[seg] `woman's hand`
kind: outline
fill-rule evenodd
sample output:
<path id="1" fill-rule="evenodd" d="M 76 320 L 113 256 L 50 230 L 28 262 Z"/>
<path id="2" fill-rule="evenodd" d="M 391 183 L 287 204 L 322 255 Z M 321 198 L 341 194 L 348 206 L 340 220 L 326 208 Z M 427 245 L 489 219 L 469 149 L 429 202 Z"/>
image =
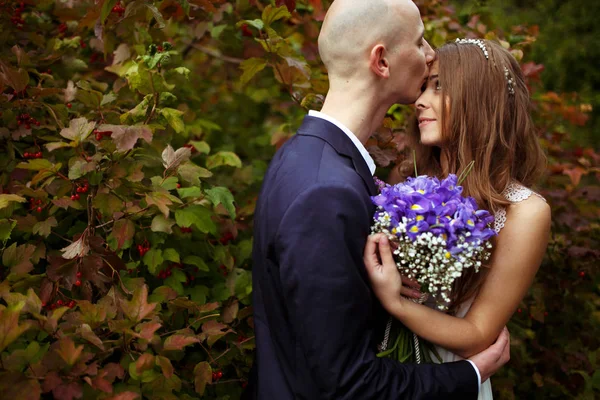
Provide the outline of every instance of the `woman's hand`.
<path id="1" fill-rule="evenodd" d="M 402 296 L 414 298 L 419 298 L 421 294 L 418 283 L 401 276 L 394 261 L 389 241 L 384 234 L 376 234 L 368 237 L 364 255 L 364 262 L 371 282 L 372 288 L 384 307 L 390 312 L 399 306 L 402 300 Z"/>

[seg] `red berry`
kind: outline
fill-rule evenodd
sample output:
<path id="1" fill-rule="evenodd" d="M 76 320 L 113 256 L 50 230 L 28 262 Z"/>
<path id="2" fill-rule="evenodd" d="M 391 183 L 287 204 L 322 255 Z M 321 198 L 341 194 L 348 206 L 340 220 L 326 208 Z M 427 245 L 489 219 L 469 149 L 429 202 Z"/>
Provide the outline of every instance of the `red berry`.
<path id="1" fill-rule="evenodd" d="M 43 207 L 37 207 L 37 212 L 40 213 L 41 213 L 43 209 L 41 208 Z"/>
<path id="2" fill-rule="evenodd" d="M 162 52 L 163 50 L 163 48 L 160 44 L 158 47 L 157 45 L 157 50 L 158 52 Z"/>
<path id="3" fill-rule="evenodd" d="M 80 47 L 82 48 L 86 48 L 87 46 L 87 45 L 83 40 L 81 41 L 80 42 Z"/>
<path id="4" fill-rule="evenodd" d="M 247 37 L 251 37 L 253 36 L 252 32 L 249 28 L 247 24 L 243 24 L 241 27 L 242 33 L 243 36 Z"/>
<path id="5" fill-rule="evenodd" d="M 179 183 L 178 182 L 176 186 L 178 187 L 176 188 L 181 188 L 181 184 Z"/>
<path id="6" fill-rule="evenodd" d="M 40 150 L 37 154 L 36 152 L 36 158 L 42 158 L 43 156 L 43 154 Z"/>
<path id="7" fill-rule="evenodd" d="M 97 141 L 98 139 L 98 141 L 102 140 L 103 136 L 102 134 L 98 133 L 97 133 L 95 137 Z"/>
<path id="8" fill-rule="evenodd" d="M 37 202 L 37 204 L 42 204 L 42 200 L 40 199 L 38 199 Z"/>
<path id="9" fill-rule="evenodd" d="M 62 306 L 64 303 L 62 302 L 64 301 L 59 299 L 56 303 L 58 306 Z"/>
<path id="10" fill-rule="evenodd" d="M 217 373 L 217 378 L 220 379 L 223 377 L 223 373 L 220 371 L 218 372 Z"/>
<path id="11" fill-rule="evenodd" d="M 212 380 L 215 381 L 217 380 L 217 375 L 214 371 L 212 374 Z"/>
<path id="12" fill-rule="evenodd" d="M 67 103 L 66 105 L 68 109 L 69 107 L 69 110 L 72 106 L 72 104 L 71 103 Z"/>
<path id="13" fill-rule="evenodd" d="M 523 312 L 522 311 L 521 308 L 518 308 L 517 311 L 519 313 Z"/>
<path id="14" fill-rule="evenodd" d="M 25 128 L 27 129 L 31 129 L 31 125 L 30 124 L 26 124 Z"/>
<path id="15" fill-rule="evenodd" d="M 76 274 L 76 277 L 79 278 L 83 275 L 82 274 L 79 270 Z"/>
<path id="16" fill-rule="evenodd" d="M 24 153 L 24 158 L 29 158 L 29 153 L 27 152 Z"/>
<path id="17" fill-rule="evenodd" d="M 71 195 L 71 200 L 75 201 L 76 199 L 75 195 Z"/>
<path id="18" fill-rule="evenodd" d="M 76 190 L 77 193 L 80 193 L 81 191 L 81 187 L 77 187 Z"/>
<path id="19" fill-rule="evenodd" d="M 72 300 L 68 303 L 68 307 L 72 309 L 75 305 L 76 304 L 74 300 Z"/>
<path id="20" fill-rule="evenodd" d="M 35 124 L 38 128 L 41 124 L 39 121 L 35 121 Z"/>
<path id="21" fill-rule="evenodd" d="M 80 286 L 81 285 L 81 281 L 78 279 L 77 281 L 76 279 L 75 286 Z"/>
<path id="22" fill-rule="evenodd" d="M 42 307 L 46 307 L 47 303 L 45 302 L 43 302 L 41 303 Z"/>
<path id="23" fill-rule="evenodd" d="M 579 275 L 581 278 L 585 277 L 585 272 L 584 271 L 580 271 L 579 274 Z"/>

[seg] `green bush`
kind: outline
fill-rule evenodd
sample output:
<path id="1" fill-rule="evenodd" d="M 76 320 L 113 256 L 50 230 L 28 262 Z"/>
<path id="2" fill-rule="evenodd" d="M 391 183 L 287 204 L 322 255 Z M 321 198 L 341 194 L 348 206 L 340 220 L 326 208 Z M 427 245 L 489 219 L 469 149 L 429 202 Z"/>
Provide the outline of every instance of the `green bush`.
<path id="1" fill-rule="evenodd" d="M 327 88 L 326 72 L 319 63 L 315 37 L 329 1 L 193 0 L 67 1 L 42 0 L 34 2 L 0 1 L 0 143 L 2 147 L 0 186 L 0 240 L 2 244 L 2 267 L 0 271 L 0 389 L 7 398 L 163 399 L 240 398 L 252 360 L 251 256 L 253 208 L 264 172 L 272 153 L 294 133 L 308 108 L 319 108 Z M 545 92 L 537 80 L 538 66 L 529 62 L 523 65 L 531 83 L 541 139 L 550 157 L 549 173 L 541 190 L 553 207 L 553 238 L 537 281 L 510 324 L 513 340 L 512 361 L 494 380 L 495 393 L 502 398 L 592 397 L 598 393 L 598 276 L 594 269 L 600 243 L 598 167 L 600 156 L 592 150 L 571 145 L 570 128 L 586 119 L 584 110 L 570 97 Z M 503 35 L 475 19 L 461 21 L 445 1 L 419 1 L 429 38 L 434 45 L 468 34 L 500 39 L 519 57 L 535 40 L 535 30 L 519 26 Z M 382 129 L 367 145 L 384 172 L 402 159 L 405 121 L 411 107 L 392 107 Z"/>

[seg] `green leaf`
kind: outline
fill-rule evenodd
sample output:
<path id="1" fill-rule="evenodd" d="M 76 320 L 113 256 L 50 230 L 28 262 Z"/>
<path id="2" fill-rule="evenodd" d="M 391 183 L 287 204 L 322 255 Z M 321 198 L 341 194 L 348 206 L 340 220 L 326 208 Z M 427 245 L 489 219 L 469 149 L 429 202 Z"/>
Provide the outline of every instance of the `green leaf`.
<path id="1" fill-rule="evenodd" d="M 239 28 L 244 25 L 249 25 L 259 30 L 261 30 L 264 28 L 264 24 L 262 20 L 260 19 L 256 19 L 252 20 L 245 20 L 241 21 L 236 24 L 236 27 Z"/>
<path id="2" fill-rule="evenodd" d="M 176 263 L 180 263 L 180 258 L 179 254 L 176 249 L 170 248 L 166 248 L 163 253 L 163 257 L 165 261 L 171 261 Z"/>
<path id="3" fill-rule="evenodd" d="M 211 201 L 215 207 L 222 203 L 228 212 L 232 220 L 235 220 L 236 212 L 234 204 L 234 198 L 228 188 L 222 187 L 216 187 L 206 190 L 206 194 Z"/>
<path id="4" fill-rule="evenodd" d="M 10 238 L 12 231 L 17 224 L 16 220 L 3 219 L 1 220 L 0 221 L 0 240 L 4 246 L 7 240 Z"/>
<path id="5" fill-rule="evenodd" d="M 200 205 L 193 205 L 186 208 L 177 210 L 175 213 L 175 218 L 178 225 L 182 227 L 189 227 L 193 225 L 203 233 L 216 233 L 216 227 L 211 218 L 213 214 L 212 211 Z"/>
<path id="6" fill-rule="evenodd" d="M 109 93 L 104 95 L 103 96 L 100 106 L 105 106 L 103 105 L 109 104 L 117 100 L 118 99 L 117 95 L 112 92 Z"/>
<path id="7" fill-rule="evenodd" d="M 189 75 L 191 71 L 187 68 L 183 67 L 176 67 L 178 68 L 174 68 L 173 71 L 184 76 L 187 79 L 189 79 Z"/>
<path id="8" fill-rule="evenodd" d="M 161 249 L 151 249 L 144 255 L 143 260 L 144 264 L 148 267 L 149 272 L 154 275 L 156 275 L 158 269 L 164 261 Z"/>
<path id="9" fill-rule="evenodd" d="M 165 22 L 163 17 L 159 10 L 154 5 L 150 4 L 146 4 L 146 7 L 148 7 L 152 13 L 157 23 L 156 28 L 161 29 L 165 27 Z"/>
<path id="10" fill-rule="evenodd" d="M 171 363 L 171 360 L 163 356 L 156 356 L 155 359 L 156 365 L 160 367 L 163 374 L 166 378 L 171 378 L 172 375 L 173 377 L 174 369 Z M 189 4 L 188 7 L 189 9 Z"/>
<path id="11" fill-rule="evenodd" d="M 112 9 L 116 4 L 119 0 L 105 0 L 101 10 L 100 19 L 101 22 L 104 23 L 110 13 L 111 13 Z"/>
<path id="12" fill-rule="evenodd" d="M 200 395 L 200 396 L 204 395 L 206 385 L 212 383 L 212 369 L 209 363 L 204 361 L 197 364 L 194 369 L 194 384 L 196 393 Z"/>
<path id="13" fill-rule="evenodd" d="M 119 250 L 123 248 L 127 248 L 131 245 L 135 232 L 135 227 L 134 223 L 130 219 L 122 218 L 115 222 L 111 234 L 108 236 L 116 238 L 116 250 Z"/>
<path id="14" fill-rule="evenodd" d="M 166 119 L 168 124 L 173 128 L 176 133 L 182 133 L 184 130 L 184 124 L 182 118 L 183 112 L 179 110 L 171 108 L 162 108 L 159 113 Z"/>
<path id="15" fill-rule="evenodd" d="M 265 59 L 253 57 L 243 61 L 240 66 L 243 72 L 240 81 L 243 85 L 247 84 L 257 73 L 264 69 L 268 65 Z"/>
<path id="16" fill-rule="evenodd" d="M 200 187 L 201 183 L 200 178 L 210 178 L 213 174 L 208 170 L 199 166 L 198 166 L 191 162 L 185 162 L 179 166 L 177 171 L 182 180 L 192 185 Z"/>
<path id="17" fill-rule="evenodd" d="M 153 219 L 151 225 L 151 230 L 154 232 L 163 232 L 168 234 L 172 234 L 172 227 L 176 222 L 167 218 L 162 214 L 157 214 Z"/>
<path id="18" fill-rule="evenodd" d="M 22 203 L 26 201 L 26 199 L 20 196 L 13 194 L 0 194 L 0 209 L 6 208 L 9 204 L 11 202 L 17 202 Z"/>
<path id="19" fill-rule="evenodd" d="M 69 179 L 74 180 L 78 179 L 86 174 L 95 170 L 97 165 L 95 162 L 88 162 L 81 160 L 77 160 L 70 166 L 68 175 Z"/>
<path id="20" fill-rule="evenodd" d="M 32 231 L 34 234 L 38 234 L 42 236 L 47 237 L 49 236 L 51 232 L 51 228 L 56 227 L 58 224 L 56 218 L 52 216 L 53 217 L 50 217 L 44 221 L 37 222 L 34 226 Z"/>
<path id="21" fill-rule="evenodd" d="M 39 171 L 47 169 L 52 169 L 53 165 L 49 160 L 45 159 L 31 159 L 33 160 L 29 160 L 26 162 L 22 162 L 17 165 L 17 168 L 31 170 L 35 171 Z"/>
<path id="22" fill-rule="evenodd" d="M 207 142 L 203 141 L 190 141 L 190 145 L 191 143 L 197 151 L 202 154 L 209 154 L 210 152 L 210 146 Z"/>
<path id="23" fill-rule="evenodd" d="M 112 217 L 113 213 L 120 211 L 123 205 L 121 200 L 117 197 L 111 194 L 107 193 L 101 193 L 94 197 L 93 206 L 99 210 L 104 216 L 108 217 Z"/>
<path id="24" fill-rule="evenodd" d="M 193 255 L 189 255 L 183 258 L 183 264 L 193 265 L 197 267 L 198 267 L 198 269 L 202 271 L 209 272 L 210 270 L 202 258 Z"/>
<path id="25" fill-rule="evenodd" d="M 290 13 L 285 5 L 278 7 L 274 7 L 271 5 L 267 5 L 264 9 L 262 15 L 262 20 L 266 26 L 270 26 L 274 22 L 280 19 L 285 18 L 290 18 L 291 14 Z"/>
<path id="26" fill-rule="evenodd" d="M 180 198 L 184 199 L 189 197 L 194 198 L 200 197 L 204 196 L 204 195 L 201 190 L 198 186 L 192 186 L 194 187 L 176 189 Z"/>
<path id="27" fill-rule="evenodd" d="M 158 188 L 162 188 L 166 190 L 172 190 L 176 188 L 178 183 L 178 179 L 177 178 L 172 176 L 165 179 L 159 176 L 155 176 L 151 178 L 151 181 L 154 187 Z"/>
<path id="28" fill-rule="evenodd" d="M 236 167 L 237 168 L 242 168 L 242 163 L 239 157 L 235 153 L 227 151 L 221 151 L 209 157 L 208 156 L 206 164 L 208 169 L 213 169 L 223 165 Z"/>

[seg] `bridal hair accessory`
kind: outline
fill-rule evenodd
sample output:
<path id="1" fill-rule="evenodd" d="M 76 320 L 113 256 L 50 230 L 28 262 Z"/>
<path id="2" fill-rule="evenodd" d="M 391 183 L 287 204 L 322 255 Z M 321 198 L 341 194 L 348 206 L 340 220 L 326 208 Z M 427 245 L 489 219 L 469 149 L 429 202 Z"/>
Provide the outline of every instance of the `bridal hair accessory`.
<path id="1" fill-rule="evenodd" d="M 472 44 L 476 45 L 481 48 L 482 51 L 486 59 L 489 59 L 488 52 L 484 42 L 480 39 L 463 39 L 457 38 L 455 42 L 459 44 Z"/>
<path id="2" fill-rule="evenodd" d="M 504 67 L 504 71 L 505 77 L 507 81 L 509 94 L 512 95 L 516 94 L 515 93 L 514 86 L 514 80 L 510 75 L 509 71 L 507 67 Z"/>

